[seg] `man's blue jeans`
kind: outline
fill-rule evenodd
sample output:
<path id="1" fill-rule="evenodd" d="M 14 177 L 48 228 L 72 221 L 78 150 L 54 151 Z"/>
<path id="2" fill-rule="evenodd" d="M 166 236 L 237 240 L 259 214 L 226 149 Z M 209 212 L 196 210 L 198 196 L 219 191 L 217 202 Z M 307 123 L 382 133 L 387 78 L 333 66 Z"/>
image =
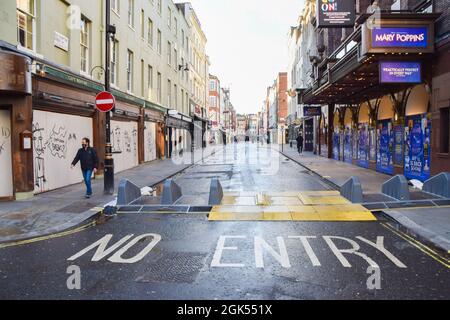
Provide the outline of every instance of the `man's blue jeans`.
<path id="1" fill-rule="evenodd" d="M 86 185 L 87 190 L 86 193 L 88 195 L 92 195 L 91 179 L 93 170 L 82 170 L 84 181 Z"/>

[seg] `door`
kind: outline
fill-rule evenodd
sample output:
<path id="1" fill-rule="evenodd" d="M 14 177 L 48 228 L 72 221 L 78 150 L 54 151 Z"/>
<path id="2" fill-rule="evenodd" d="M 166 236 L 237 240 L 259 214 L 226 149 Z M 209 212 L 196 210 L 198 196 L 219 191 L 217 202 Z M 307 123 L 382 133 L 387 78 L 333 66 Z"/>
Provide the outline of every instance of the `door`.
<path id="1" fill-rule="evenodd" d="M 314 144 L 313 119 L 309 119 L 305 121 L 305 130 L 304 145 L 305 143 L 304 151 L 312 152 L 313 150 Z"/>
<path id="2" fill-rule="evenodd" d="M 0 109 L 0 181 L 1 179 L 0 188 L 0 198 L 8 198 L 13 197 L 13 188 L 12 165 L 12 155 L 11 132 L 11 125 L 10 110 Z"/>

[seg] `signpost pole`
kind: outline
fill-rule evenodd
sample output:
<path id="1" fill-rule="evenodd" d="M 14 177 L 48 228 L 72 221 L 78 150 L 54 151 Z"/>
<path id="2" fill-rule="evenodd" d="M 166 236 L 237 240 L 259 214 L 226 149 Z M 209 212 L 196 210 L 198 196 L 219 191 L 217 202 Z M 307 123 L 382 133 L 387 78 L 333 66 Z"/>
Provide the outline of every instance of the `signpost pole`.
<path id="1" fill-rule="evenodd" d="M 106 117 L 105 123 L 106 131 L 105 157 L 104 166 L 104 194 L 111 195 L 114 193 L 114 163 L 112 155 L 111 137 L 110 124 L 111 116 L 110 112 L 106 112 Z M 108 92 L 110 91 L 110 28 L 110 1 L 106 1 L 106 13 L 105 22 L 106 28 L 105 39 L 105 91 Z"/>

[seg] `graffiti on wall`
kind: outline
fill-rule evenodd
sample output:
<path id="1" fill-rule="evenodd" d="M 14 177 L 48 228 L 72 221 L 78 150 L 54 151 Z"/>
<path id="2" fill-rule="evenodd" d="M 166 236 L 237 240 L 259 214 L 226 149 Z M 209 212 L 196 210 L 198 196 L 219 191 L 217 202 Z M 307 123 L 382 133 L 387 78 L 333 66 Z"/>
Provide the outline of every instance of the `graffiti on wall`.
<path id="1" fill-rule="evenodd" d="M 0 156 L 4 152 L 6 148 L 6 144 L 10 138 L 11 134 L 10 128 L 5 127 L 1 126 L 0 129 Z"/>
<path id="2" fill-rule="evenodd" d="M 77 170 L 70 170 L 70 164 L 79 148 L 81 147 L 79 139 L 83 136 L 92 137 L 92 122 L 90 118 L 55 113 L 36 110 L 33 113 L 33 122 L 32 126 L 33 140 L 34 176 L 35 191 L 37 193 L 51 190 L 81 181 L 81 176 Z"/>
<path id="3" fill-rule="evenodd" d="M 112 121 L 111 128 L 111 141 L 112 149 L 113 153 L 115 153 L 114 157 L 115 165 L 115 171 L 118 172 L 132 167 L 138 164 L 138 155 L 137 122 L 126 122 Z"/>

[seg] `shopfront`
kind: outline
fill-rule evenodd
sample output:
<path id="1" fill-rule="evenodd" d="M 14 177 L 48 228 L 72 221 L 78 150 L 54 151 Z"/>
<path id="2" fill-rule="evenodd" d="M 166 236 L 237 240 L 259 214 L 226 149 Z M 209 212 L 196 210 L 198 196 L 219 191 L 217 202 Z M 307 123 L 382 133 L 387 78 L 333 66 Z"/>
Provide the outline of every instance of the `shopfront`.
<path id="1" fill-rule="evenodd" d="M 369 28 L 366 23 L 367 15 L 362 15 L 358 21 L 359 26 L 355 30 L 327 59 L 317 66 L 317 78 L 312 87 L 304 91 L 301 98 L 302 103 L 328 105 L 332 113 L 334 127 L 331 136 L 332 141 L 328 146 L 332 158 L 390 175 L 402 173 L 409 179 L 425 180 L 433 173 L 432 152 L 433 141 L 432 118 L 430 111 L 430 102 L 432 71 L 431 67 L 434 50 L 434 22 L 439 14 L 425 14 L 401 13 L 395 14 L 381 13 L 380 27 L 376 29 Z"/>

